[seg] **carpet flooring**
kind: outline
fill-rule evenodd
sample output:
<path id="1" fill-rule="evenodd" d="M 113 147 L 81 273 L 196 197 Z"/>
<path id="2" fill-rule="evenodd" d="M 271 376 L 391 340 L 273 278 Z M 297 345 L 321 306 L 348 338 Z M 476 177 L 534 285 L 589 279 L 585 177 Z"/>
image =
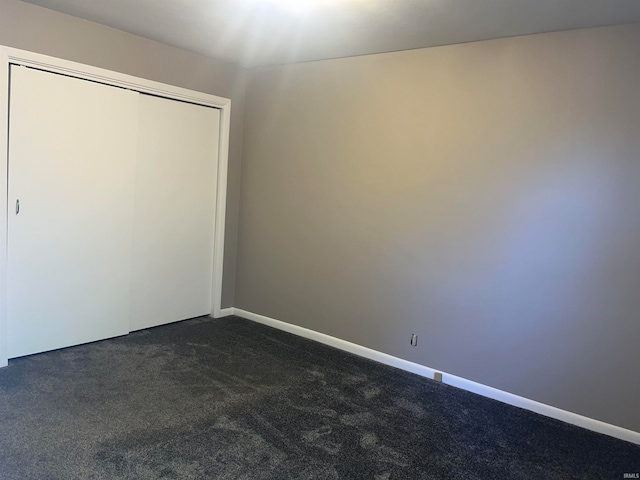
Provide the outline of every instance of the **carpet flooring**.
<path id="1" fill-rule="evenodd" d="M 201 318 L 136 332 L 123 337 L 12 360 L 8 368 L 0 369 L 0 480 L 123 479 L 416 479 L 513 480 L 622 479 L 624 473 L 640 473 L 640 447 L 519 409 L 238 318 L 216 320 Z"/>

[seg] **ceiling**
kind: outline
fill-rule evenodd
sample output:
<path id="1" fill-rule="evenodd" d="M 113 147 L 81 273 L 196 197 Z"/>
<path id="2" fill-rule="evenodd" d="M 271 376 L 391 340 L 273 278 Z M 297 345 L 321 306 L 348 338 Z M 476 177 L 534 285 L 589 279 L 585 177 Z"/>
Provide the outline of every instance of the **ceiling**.
<path id="1" fill-rule="evenodd" d="M 23 0 L 28 2 L 188 50 L 242 64 L 247 67 L 369 54 L 570 29 L 640 22 L 640 0 Z"/>

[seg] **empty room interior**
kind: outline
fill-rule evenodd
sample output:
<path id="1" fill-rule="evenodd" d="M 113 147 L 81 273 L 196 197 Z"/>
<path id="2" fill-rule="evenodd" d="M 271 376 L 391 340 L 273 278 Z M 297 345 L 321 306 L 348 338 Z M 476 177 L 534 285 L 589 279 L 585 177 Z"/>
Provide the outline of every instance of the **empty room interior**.
<path id="1" fill-rule="evenodd" d="M 640 478 L 640 4 L 637 0 L 329 0 L 0 0 L 0 177 L 0 318 L 0 479 L 547 479 L 551 480 Z"/>

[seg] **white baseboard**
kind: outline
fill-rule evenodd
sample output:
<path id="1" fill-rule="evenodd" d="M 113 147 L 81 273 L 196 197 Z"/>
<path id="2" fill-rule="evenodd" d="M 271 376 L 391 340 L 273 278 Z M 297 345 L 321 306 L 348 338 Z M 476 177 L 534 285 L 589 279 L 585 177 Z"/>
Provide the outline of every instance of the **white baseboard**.
<path id="1" fill-rule="evenodd" d="M 443 383 L 496 400 L 587 429 L 640 445 L 640 433 L 583 416 L 513 394 L 460 377 L 443 372 Z M 234 315 L 309 339 L 394 367 L 432 379 L 436 370 L 422 365 L 395 357 L 375 350 L 315 331 L 237 308 L 223 309 L 223 313 L 229 310 Z"/>
<path id="2" fill-rule="evenodd" d="M 212 315 L 214 319 L 215 318 L 220 318 L 233 315 L 235 314 L 234 311 L 235 309 L 232 307 L 228 308 L 224 308 L 219 311 L 217 315 Z"/>

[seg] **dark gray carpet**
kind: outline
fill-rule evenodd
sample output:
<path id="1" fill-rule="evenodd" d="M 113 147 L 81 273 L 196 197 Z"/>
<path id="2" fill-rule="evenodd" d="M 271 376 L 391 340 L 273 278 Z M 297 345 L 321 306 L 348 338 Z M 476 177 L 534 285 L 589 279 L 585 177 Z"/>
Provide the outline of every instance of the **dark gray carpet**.
<path id="1" fill-rule="evenodd" d="M 640 447 L 581 429 L 237 318 L 219 320 L 197 319 L 134 333 L 128 336 L 14 360 L 0 372 L 0 479 L 347 479 L 457 479 L 471 480 L 560 479 L 622 479 L 624 473 L 640 472 Z"/>

